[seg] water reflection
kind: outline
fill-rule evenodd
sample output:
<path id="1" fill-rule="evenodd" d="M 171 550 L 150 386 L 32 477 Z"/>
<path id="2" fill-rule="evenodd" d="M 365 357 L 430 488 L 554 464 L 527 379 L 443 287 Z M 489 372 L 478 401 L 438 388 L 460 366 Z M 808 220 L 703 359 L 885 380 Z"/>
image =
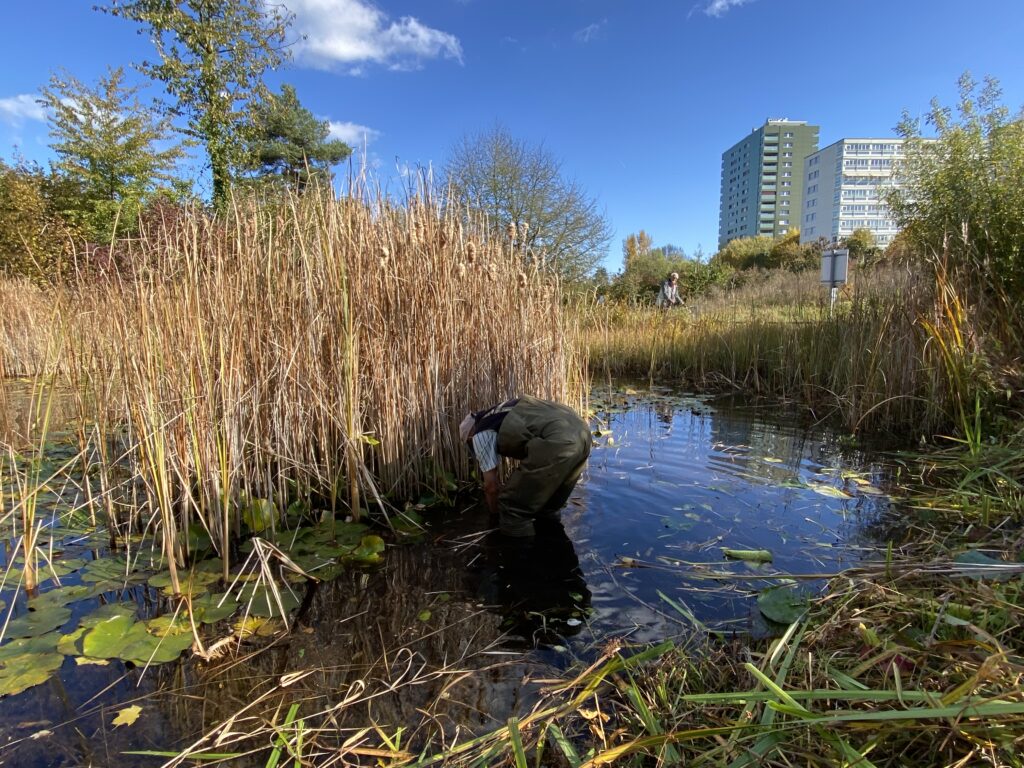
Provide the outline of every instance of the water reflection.
<path id="1" fill-rule="evenodd" d="M 468 574 L 477 597 L 503 615 L 502 627 L 512 636 L 526 641 L 529 645 L 556 644 L 568 637 L 579 633 L 589 610 L 591 599 L 575 548 L 559 518 L 555 516 L 548 516 L 535 521 L 536 535 L 529 539 L 513 539 L 496 532 L 490 533 L 483 543 L 483 555 Z"/>

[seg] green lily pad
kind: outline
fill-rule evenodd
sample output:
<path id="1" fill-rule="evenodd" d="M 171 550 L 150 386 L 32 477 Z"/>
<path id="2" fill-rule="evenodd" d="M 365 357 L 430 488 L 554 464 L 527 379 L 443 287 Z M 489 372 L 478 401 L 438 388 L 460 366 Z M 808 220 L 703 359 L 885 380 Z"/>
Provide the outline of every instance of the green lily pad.
<path id="1" fill-rule="evenodd" d="M 119 583 L 126 583 L 142 581 L 146 579 L 146 574 L 138 568 L 128 569 L 127 562 L 122 556 L 113 558 L 105 558 L 91 562 L 83 569 L 80 577 L 83 582 L 94 582 L 107 581 Z"/>
<path id="2" fill-rule="evenodd" d="M 175 660 L 180 657 L 181 653 L 191 647 L 194 640 L 194 636 L 190 628 L 187 632 L 157 637 L 143 629 L 141 633 L 136 631 L 132 632 L 130 641 L 124 647 L 119 655 L 120 658 L 138 665 L 167 663 Z"/>
<path id="3" fill-rule="evenodd" d="M 136 622 L 133 616 L 116 615 L 99 621 L 85 633 L 82 639 L 82 649 L 83 655 L 95 658 L 120 658 L 124 648 L 146 633 L 145 627 L 140 623 Z"/>
<path id="4" fill-rule="evenodd" d="M 56 588 L 29 599 L 28 603 L 30 607 L 38 609 L 47 606 L 63 606 L 96 596 L 104 591 L 99 584 L 87 584 L 83 585 L 72 585 Z"/>
<path id="5" fill-rule="evenodd" d="M 83 651 L 81 641 L 84 634 L 88 631 L 87 627 L 80 626 L 69 634 L 61 635 L 57 642 L 56 649 L 59 653 L 68 656 L 81 656 Z"/>
<path id="6" fill-rule="evenodd" d="M 238 606 L 238 601 L 223 592 L 222 594 L 205 595 L 192 601 L 193 614 L 196 621 L 205 624 L 212 624 L 230 616 L 235 612 Z M 223 598 L 223 604 L 219 604 Z"/>
<path id="7" fill-rule="evenodd" d="M 345 559 L 353 561 L 362 564 L 374 564 L 381 562 L 381 554 L 385 548 L 385 543 L 381 537 L 374 535 L 369 535 L 363 537 L 359 544 Z"/>
<path id="8" fill-rule="evenodd" d="M 57 559 L 53 560 L 49 563 L 44 563 L 39 566 L 40 575 L 45 575 L 46 577 L 55 576 L 59 578 L 66 576 L 78 570 L 86 565 L 87 561 L 81 558 L 72 558 L 68 559 Z"/>
<path id="9" fill-rule="evenodd" d="M 109 603 L 100 606 L 81 619 L 79 623 L 81 627 L 92 628 L 103 622 L 113 618 L 123 617 L 134 621 L 137 611 L 135 604 L 121 603 Z"/>
<path id="10" fill-rule="evenodd" d="M 4 636 L 15 638 L 33 637 L 45 634 L 59 627 L 69 620 L 72 612 L 66 606 L 45 605 L 37 610 L 32 610 L 20 617 L 9 622 Z"/>
<path id="11" fill-rule="evenodd" d="M 181 594 L 201 594 L 207 591 L 206 587 L 220 579 L 220 574 L 212 572 L 196 570 L 192 571 L 181 571 L 178 575 Z M 161 589 L 166 596 L 175 594 L 173 588 L 169 571 L 163 571 L 150 577 L 148 582 L 150 586 Z"/>
<path id="12" fill-rule="evenodd" d="M 62 665 L 64 656 L 57 653 L 28 653 L 10 657 L 0 662 L 0 695 L 14 695 L 46 681 Z"/>
<path id="13" fill-rule="evenodd" d="M 271 500 L 259 498 L 251 499 L 242 513 L 242 518 L 251 532 L 258 534 L 272 528 L 278 517 L 276 505 Z"/>
<path id="14" fill-rule="evenodd" d="M 0 663 L 10 658 L 26 654 L 41 654 L 52 653 L 58 650 L 59 641 L 61 637 L 60 633 L 52 632 L 40 636 L 14 639 L 0 647 Z"/>
<path id="15" fill-rule="evenodd" d="M 281 616 L 281 610 L 274 596 L 266 586 L 261 584 L 251 584 L 242 589 L 240 602 L 249 615 L 268 618 Z M 290 590 L 283 586 L 278 589 L 278 593 L 285 612 L 288 612 L 299 606 L 300 602 L 298 597 L 293 594 Z"/>
<path id="16" fill-rule="evenodd" d="M 808 603 L 807 596 L 798 591 L 794 586 L 787 585 L 768 588 L 761 592 L 756 601 L 762 614 L 772 621 L 784 624 L 788 624 L 798 619 L 806 611 Z"/>

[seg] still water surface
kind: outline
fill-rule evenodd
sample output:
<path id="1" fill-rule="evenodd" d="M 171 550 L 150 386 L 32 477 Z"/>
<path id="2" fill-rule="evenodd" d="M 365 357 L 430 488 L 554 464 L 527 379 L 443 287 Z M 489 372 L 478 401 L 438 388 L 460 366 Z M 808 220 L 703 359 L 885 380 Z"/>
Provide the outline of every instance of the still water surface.
<path id="1" fill-rule="evenodd" d="M 124 755 L 125 750 L 179 750 L 207 732 L 212 745 L 222 723 L 255 701 L 306 697 L 305 714 L 330 710 L 338 728 L 363 726 L 368 719 L 407 728 L 407 744 L 437 732 L 482 732 L 535 702 L 538 686 L 531 681 L 595 656 L 612 636 L 639 643 L 718 632 L 764 634 L 777 631 L 757 610 L 756 593 L 784 576 L 826 574 L 878 557 L 876 533 L 897 511 L 885 492 L 888 469 L 825 428 L 803 428 L 779 412 L 658 391 L 613 390 L 594 393 L 595 443 L 588 469 L 560 518 L 540 524 L 535 541 L 501 540 L 478 504 L 456 513 L 429 513 L 427 535 L 389 547 L 382 567 L 349 573 L 310 592 L 298 629 L 287 636 L 242 647 L 240 658 L 208 664 L 188 660 L 143 671 L 115 661 L 103 666 L 82 666 L 69 656 L 56 677 L 21 694 L 0 700 L 0 761 L 25 766 L 160 765 L 160 758 Z M 119 597 L 137 602 L 142 615 L 160 609 L 153 590 L 141 584 Z M 770 551 L 770 564 L 727 559 L 722 549 Z M 143 707 L 133 726 L 112 727 L 114 714 L 132 701 Z M 809 594 L 823 588 L 823 579 L 800 580 Z M 263 765 L 262 758 L 237 758 L 232 765 Z M 306 675 L 283 690 L 279 683 L 295 673 Z"/>

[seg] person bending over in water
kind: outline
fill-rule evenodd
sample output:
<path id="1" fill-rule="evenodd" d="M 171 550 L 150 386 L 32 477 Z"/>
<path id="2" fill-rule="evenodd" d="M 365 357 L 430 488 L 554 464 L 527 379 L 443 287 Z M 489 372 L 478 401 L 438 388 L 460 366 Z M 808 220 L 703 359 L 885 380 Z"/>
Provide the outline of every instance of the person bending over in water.
<path id="1" fill-rule="evenodd" d="M 582 472 L 591 449 L 591 433 L 586 423 L 568 406 L 525 395 L 485 409 L 468 413 L 459 426 L 460 438 L 467 443 L 478 462 L 482 473 L 485 499 L 491 514 L 498 516 L 500 532 L 513 537 L 534 536 L 534 520 L 544 514 L 554 514 L 566 503 Z M 498 476 L 500 457 L 517 459 L 520 463 L 502 488 Z"/>

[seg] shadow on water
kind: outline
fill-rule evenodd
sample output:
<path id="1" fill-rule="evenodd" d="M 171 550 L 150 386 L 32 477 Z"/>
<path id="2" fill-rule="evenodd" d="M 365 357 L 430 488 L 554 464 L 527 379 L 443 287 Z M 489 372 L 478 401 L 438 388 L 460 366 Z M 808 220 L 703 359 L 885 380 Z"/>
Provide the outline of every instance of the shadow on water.
<path id="1" fill-rule="evenodd" d="M 528 710 L 538 700 L 541 683 L 574 662 L 591 660 L 612 637 L 643 643 L 713 631 L 762 634 L 774 631 L 757 609 L 756 595 L 782 578 L 797 577 L 809 592 L 822 589 L 822 576 L 878 556 L 873 534 L 898 516 L 893 501 L 884 493 L 889 469 L 828 429 L 804 429 L 779 414 L 658 391 L 641 395 L 625 390 L 596 396 L 595 447 L 586 473 L 561 515 L 541 522 L 534 540 L 504 539 L 478 504 L 457 512 L 429 513 L 426 533 L 391 542 L 380 567 L 347 571 L 311 591 L 292 632 L 231 642 L 222 658 L 208 662 L 191 657 L 144 671 L 129 664 L 81 665 L 70 656 L 51 680 L 0 702 L 0 760 L 21 766 L 157 765 L 159 758 L 125 755 L 130 750 L 180 750 L 192 745 L 209 751 L 238 752 L 267 745 L 268 735 L 249 741 L 231 736 L 265 730 L 295 701 L 322 743 L 359 757 L 362 745 L 381 741 L 365 730 L 371 723 L 415 749 L 487 731 Z M 139 586 L 126 596 L 138 603 L 140 614 L 161 610 L 153 588 Z M 143 707 L 134 726 L 113 727 L 114 714 L 133 701 Z M 768 550 L 769 562 L 727 559 L 722 550 Z M 234 765 L 264 765 L 266 752 L 229 761 Z M 217 632 L 204 638 L 207 648 L 218 640 Z"/>

